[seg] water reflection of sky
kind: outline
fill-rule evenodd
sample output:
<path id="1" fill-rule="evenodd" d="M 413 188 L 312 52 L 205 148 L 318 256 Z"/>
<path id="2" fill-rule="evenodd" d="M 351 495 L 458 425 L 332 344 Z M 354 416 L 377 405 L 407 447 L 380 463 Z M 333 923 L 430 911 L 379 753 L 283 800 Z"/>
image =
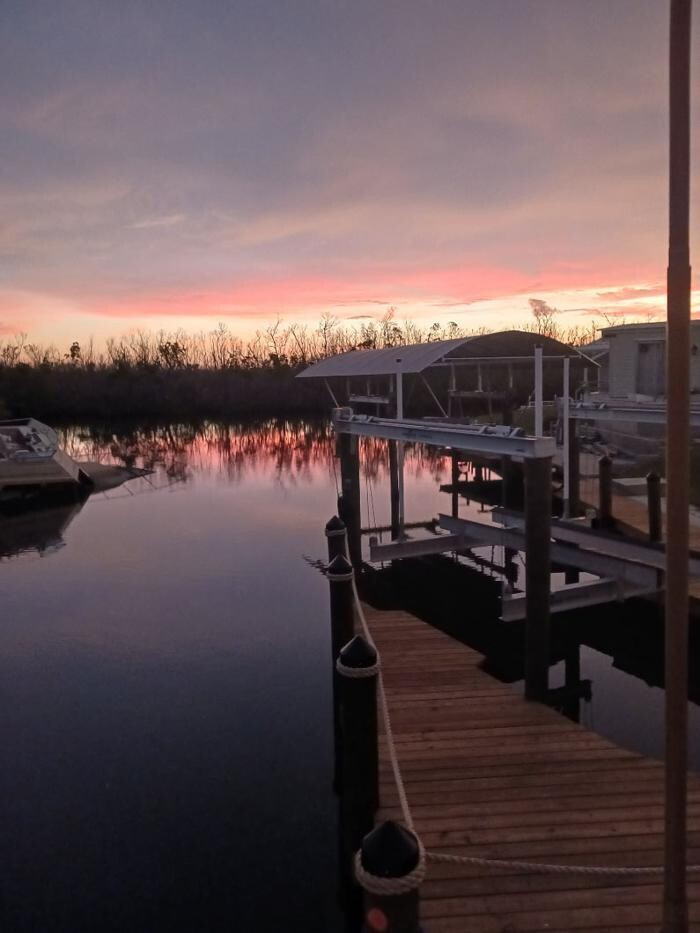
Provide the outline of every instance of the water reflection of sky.
<path id="1" fill-rule="evenodd" d="M 74 457 L 148 465 L 153 476 L 89 499 L 61 531 L 67 545 L 39 559 L 36 548 L 0 565 L 3 594 L 0 723 L 5 765 L 0 770 L 0 856 L 5 867 L 0 882 L 4 929 L 75 933 L 82 930 L 265 931 L 290 929 L 290 914 L 309 933 L 339 929 L 335 898 L 335 803 L 330 791 L 329 648 L 326 581 L 303 559 L 324 557 L 323 523 L 334 512 L 337 487 L 332 435 L 328 425 L 266 423 L 256 426 L 172 426 L 135 432 L 65 430 L 62 441 Z M 593 678 L 595 728 L 646 754 L 660 754 L 662 693 L 613 668 L 608 656 L 584 648 L 581 676 Z M 438 486 L 451 480 L 448 460 L 416 448 L 406 458 L 407 521 L 426 520 L 449 508 L 449 497 Z M 361 485 L 363 524 L 389 523 L 387 457 L 383 444 L 368 442 L 364 447 Z M 482 507 L 461 501 L 459 513 L 477 515 Z M 306 865 L 315 865 L 316 882 L 309 886 Z M 692 706 L 691 719 L 697 736 L 698 710 Z M 697 743 L 693 740 L 693 762 L 699 766 Z"/>

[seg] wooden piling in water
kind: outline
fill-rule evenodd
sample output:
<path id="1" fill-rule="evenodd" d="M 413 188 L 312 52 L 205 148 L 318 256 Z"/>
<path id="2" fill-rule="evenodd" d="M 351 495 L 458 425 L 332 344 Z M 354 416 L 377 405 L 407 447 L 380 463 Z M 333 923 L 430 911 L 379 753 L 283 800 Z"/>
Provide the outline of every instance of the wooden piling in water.
<path id="1" fill-rule="evenodd" d="M 328 566 L 326 574 L 330 585 L 331 649 L 333 669 L 332 676 L 334 759 L 334 789 L 340 791 L 342 783 L 342 744 L 339 676 L 336 669 L 336 661 L 343 645 L 352 639 L 354 632 L 354 618 L 353 567 L 344 555 L 338 554 Z"/>
<path id="2" fill-rule="evenodd" d="M 392 933 L 420 933 L 418 879 L 413 886 L 408 878 L 419 868 L 421 853 L 417 838 L 413 832 L 392 821 L 385 821 L 364 838 L 360 851 L 358 879 L 363 890 L 365 930 L 370 933 L 388 931 Z M 392 882 L 403 882 L 408 889 L 400 893 L 384 893 L 384 888 L 390 886 Z"/>
<path id="3" fill-rule="evenodd" d="M 612 461 L 610 457 L 606 456 L 602 456 L 598 461 L 599 471 L 599 499 L 598 520 L 600 528 L 612 528 L 614 525 L 614 520 L 612 512 Z"/>
<path id="4" fill-rule="evenodd" d="M 569 517 L 577 517 L 581 512 L 580 479 L 580 456 L 579 441 L 577 433 L 578 424 L 577 419 L 569 419 L 568 442 L 569 486 Z"/>
<path id="5" fill-rule="evenodd" d="M 662 538 L 661 482 L 661 480 L 658 474 L 652 471 L 647 474 L 646 480 L 647 488 L 648 524 L 648 537 L 650 542 L 660 542 Z"/>
<path id="6" fill-rule="evenodd" d="M 389 455 L 390 499 L 390 516 L 391 534 L 392 540 L 398 540 L 401 532 L 400 511 L 400 498 L 399 475 L 398 453 L 397 442 L 389 439 L 388 443 Z"/>
<path id="7" fill-rule="evenodd" d="M 349 556 L 354 567 L 360 567 L 362 559 L 361 536 L 361 510 L 360 481 L 359 439 L 355 436 L 341 432 L 337 437 L 337 451 L 340 459 L 341 475 L 342 502 L 339 502 L 339 514 L 347 529 L 347 536 Z"/>
<path id="8" fill-rule="evenodd" d="M 459 493 L 458 484 L 460 475 L 459 464 L 459 456 L 458 452 L 453 450 L 451 454 L 451 482 L 452 486 L 451 501 L 451 513 L 454 518 L 459 518 Z"/>
<path id="9" fill-rule="evenodd" d="M 376 649 L 361 635 L 357 635 L 340 650 L 336 665 L 339 676 L 340 693 L 342 749 L 342 800 L 341 805 L 343 848 L 349 866 L 365 835 L 372 830 L 379 800 L 377 696 L 378 659 Z"/>
<path id="10" fill-rule="evenodd" d="M 525 695 L 527 699 L 544 700 L 547 696 L 550 647 L 551 510 L 552 504 L 551 457 L 525 460 L 526 609 L 525 636 Z"/>
<path id="11" fill-rule="evenodd" d="M 330 564 L 336 556 L 341 555 L 347 558 L 346 529 L 344 522 L 337 516 L 333 516 L 326 524 L 324 532 L 327 540 L 328 556 L 328 563 Z"/>

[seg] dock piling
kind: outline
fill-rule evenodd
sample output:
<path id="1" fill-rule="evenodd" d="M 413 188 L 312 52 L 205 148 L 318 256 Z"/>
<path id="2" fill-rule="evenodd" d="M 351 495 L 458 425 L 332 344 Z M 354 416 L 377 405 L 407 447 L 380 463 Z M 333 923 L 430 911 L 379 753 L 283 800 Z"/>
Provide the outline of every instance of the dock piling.
<path id="1" fill-rule="evenodd" d="M 335 667 L 339 675 L 342 741 L 343 790 L 341 808 L 344 848 L 349 862 L 359 847 L 363 838 L 372 830 L 379 801 L 377 698 L 378 658 L 375 648 L 361 635 L 355 635 L 341 650 Z"/>
<path id="2" fill-rule="evenodd" d="M 612 459 L 605 454 L 598 460 L 599 472 L 599 511 L 598 518 L 600 528 L 609 529 L 614 526 L 614 521 L 612 511 Z"/>
<path id="3" fill-rule="evenodd" d="M 652 471 L 647 474 L 646 480 L 647 486 L 648 522 L 648 536 L 650 542 L 660 542 L 662 538 L 661 486 L 661 481 L 659 475 Z"/>
<path id="4" fill-rule="evenodd" d="M 356 567 L 360 566 L 362 558 L 361 537 L 361 509 L 360 476 L 359 441 L 358 437 L 347 434 L 341 433 L 337 435 L 337 451 L 340 459 L 342 495 L 339 500 L 339 514 L 347 529 L 348 550 L 351 562 Z"/>
<path id="5" fill-rule="evenodd" d="M 398 540 L 401 532 L 400 511 L 400 499 L 399 476 L 398 455 L 397 442 L 392 440 L 388 440 L 389 458 L 390 490 L 390 494 L 391 536 L 392 540 Z"/>
<path id="6" fill-rule="evenodd" d="M 346 527 L 344 523 L 338 516 L 333 515 L 326 524 L 324 533 L 327 539 L 328 555 L 328 561 L 329 565 L 339 554 L 347 558 L 347 540 Z"/>
<path id="7" fill-rule="evenodd" d="M 335 668 L 336 660 L 343 645 L 352 639 L 354 631 L 354 605 L 353 582 L 354 574 L 352 566 L 344 555 L 339 554 L 329 564 L 326 573 L 330 586 L 331 646 L 333 669 L 332 675 L 333 689 L 334 780 L 334 789 L 340 792 L 342 776 L 342 748 L 339 676 Z"/>
<path id="8" fill-rule="evenodd" d="M 458 452 L 453 450 L 451 453 L 451 482 L 452 486 L 451 505 L 452 517 L 459 518 L 459 491 L 458 484 L 460 475 L 459 462 L 459 456 Z"/>
<path id="9" fill-rule="evenodd" d="M 575 419 L 569 419 L 568 438 L 569 484 L 569 517 L 575 517 L 579 516 L 581 512 L 580 481 L 580 456 L 579 441 L 577 431 L 579 422 Z"/>
<path id="10" fill-rule="evenodd" d="M 357 861 L 356 874 L 363 891 L 365 930 L 371 933 L 386 931 L 393 933 L 422 933 L 419 920 L 419 887 L 424 873 L 423 856 L 418 840 L 414 833 L 393 821 L 385 821 L 364 838 Z"/>
<path id="11" fill-rule="evenodd" d="M 525 695 L 527 699 L 543 701 L 547 696 L 550 653 L 550 596 L 551 554 L 552 464 L 551 457 L 525 460 L 526 609 L 525 636 Z"/>

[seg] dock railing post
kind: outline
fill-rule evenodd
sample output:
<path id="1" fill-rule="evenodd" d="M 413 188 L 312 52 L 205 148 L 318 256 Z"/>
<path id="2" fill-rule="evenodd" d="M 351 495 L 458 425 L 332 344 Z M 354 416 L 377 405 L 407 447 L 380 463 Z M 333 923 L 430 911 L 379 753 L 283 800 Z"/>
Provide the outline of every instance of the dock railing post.
<path id="1" fill-rule="evenodd" d="M 543 701 L 548 693 L 548 680 L 550 653 L 550 596 L 551 556 L 552 462 L 551 457 L 524 460 L 525 462 L 526 612 L 525 631 L 525 698 Z"/>
<path id="2" fill-rule="evenodd" d="M 425 873 L 424 856 L 417 838 L 411 831 L 392 821 L 388 821 L 381 824 L 364 838 L 356 860 L 356 877 L 363 890 L 365 932 L 390 931 L 394 933 L 422 933 L 419 918 L 419 887 Z"/>
<path id="3" fill-rule="evenodd" d="M 342 646 L 352 639 L 354 632 L 354 603 L 353 582 L 354 574 L 352 566 L 344 555 L 339 554 L 329 563 L 326 574 L 330 584 L 331 641 L 333 697 L 334 774 L 334 787 L 337 792 L 341 789 L 342 773 L 342 748 L 339 677 L 335 665 Z"/>
<path id="4" fill-rule="evenodd" d="M 336 556 L 341 555 L 347 558 L 347 538 L 346 527 L 343 521 L 337 516 L 332 516 L 326 524 L 324 533 L 327 539 L 328 557 L 328 563 L 330 564 Z"/>
<path id="5" fill-rule="evenodd" d="M 340 651 L 336 664 L 340 687 L 342 752 L 341 756 L 343 769 L 341 806 L 343 847 L 349 863 L 365 837 L 372 829 L 379 802 L 378 777 L 377 680 L 379 667 L 376 649 L 361 635 L 355 635 Z"/>
<path id="6" fill-rule="evenodd" d="M 612 459 L 605 454 L 598 460 L 599 472 L 599 512 L 598 517 L 600 528 L 613 528 L 614 522 L 612 511 Z"/>
<path id="7" fill-rule="evenodd" d="M 647 486 L 648 522 L 648 537 L 650 542 L 660 542 L 662 538 L 661 484 L 661 480 L 658 474 L 652 471 L 647 474 L 646 480 Z"/>

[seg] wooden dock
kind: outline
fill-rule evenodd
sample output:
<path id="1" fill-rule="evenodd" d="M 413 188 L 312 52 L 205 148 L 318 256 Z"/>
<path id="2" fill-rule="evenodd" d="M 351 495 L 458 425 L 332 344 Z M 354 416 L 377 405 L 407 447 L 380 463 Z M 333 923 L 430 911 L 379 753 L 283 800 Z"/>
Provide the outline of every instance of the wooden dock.
<path id="1" fill-rule="evenodd" d="M 525 701 L 519 689 L 499 682 L 480 670 L 480 654 L 405 612 L 364 609 L 379 652 L 399 758 L 416 829 L 428 851 L 564 865 L 641 866 L 663 865 L 663 765 L 617 746 L 543 706 Z M 514 933 L 518 931 L 658 931 L 661 925 L 662 875 L 602 876 L 563 874 L 430 863 L 421 891 L 421 917 L 427 933 Z M 380 740 L 381 804 L 378 820 L 401 818 L 384 736 Z M 700 775 L 689 779 L 689 864 L 700 864 Z M 689 874 L 690 929 L 700 930 L 700 872 Z"/>

